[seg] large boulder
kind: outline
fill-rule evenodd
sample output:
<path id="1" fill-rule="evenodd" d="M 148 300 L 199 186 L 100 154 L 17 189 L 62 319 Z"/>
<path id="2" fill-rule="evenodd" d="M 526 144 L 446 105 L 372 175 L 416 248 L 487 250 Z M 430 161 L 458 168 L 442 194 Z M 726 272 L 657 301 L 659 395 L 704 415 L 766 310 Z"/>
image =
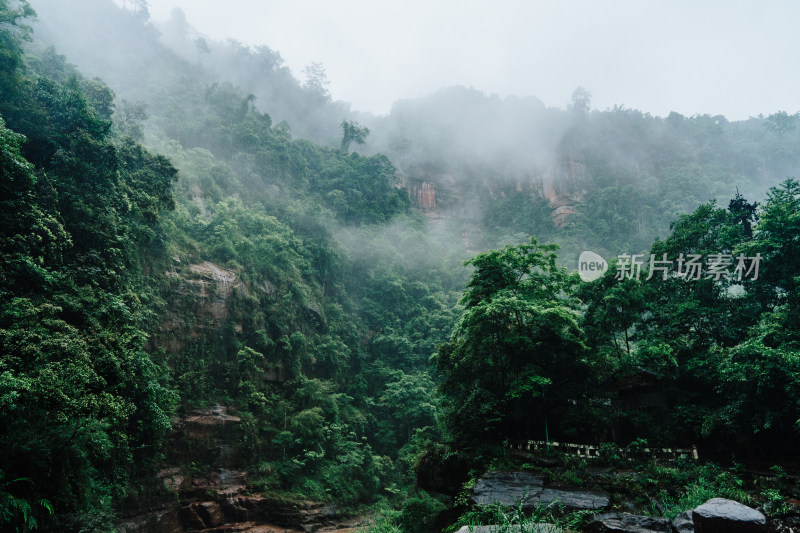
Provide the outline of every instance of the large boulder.
<path id="1" fill-rule="evenodd" d="M 672 523 L 673 531 L 677 533 L 694 533 L 693 512 L 691 509 L 678 515 Z"/>
<path id="2" fill-rule="evenodd" d="M 539 493 L 543 488 L 545 478 L 526 472 L 509 472 L 491 471 L 477 480 L 473 489 L 473 500 L 478 506 L 483 506 L 498 502 L 505 506 L 515 505 L 530 495 Z"/>
<path id="3" fill-rule="evenodd" d="M 593 520 L 589 525 L 587 531 L 593 533 L 671 533 L 671 525 L 668 519 L 661 517 L 643 516 L 626 513 L 608 513 L 596 515 Z"/>
<path id="4" fill-rule="evenodd" d="M 695 532 L 700 533 L 756 533 L 766 531 L 766 517 L 758 511 L 735 501 L 722 498 L 714 498 L 695 508 L 692 514 Z"/>
<path id="5" fill-rule="evenodd" d="M 551 505 L 552 504 L 563 507 L 568 510 L 598 510 L 608 507 L 610 500 L 608 494 L 600 491 L 594 491 L 544 488 L 540 492 L 529 495 L 523 502 L 523 507 L 528 508 Z"/>
<path id="6" fill-rule="evenodd" d="M 481 507 L 497 502 L 505 506 L 513 506 L 521 504 L 523 509 L 527 511 L 552 504 L 564 507 L 569 510 L 598 510 L 609 506 L 609 495 L 603 492 L 561 488 L 563 489 L 544 488 L 544 478 L 525 472 L 506 472 L 492 471 L 480 478 L 476 483 L 473 489 L 473 502 Z"/>

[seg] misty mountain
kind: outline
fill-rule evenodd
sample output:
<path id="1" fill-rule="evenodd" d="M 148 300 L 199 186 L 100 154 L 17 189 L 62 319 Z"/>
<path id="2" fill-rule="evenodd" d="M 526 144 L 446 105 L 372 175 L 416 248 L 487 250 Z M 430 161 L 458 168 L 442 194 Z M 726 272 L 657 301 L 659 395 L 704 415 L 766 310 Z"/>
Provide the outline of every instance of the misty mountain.
<path id="1" fill-rule="evenodd" d="M 161 532 L 366 527 L 373 533 L 425 533 L 485 522 L 539 527 L 519 510 L 481 505 L 474 497 L 480 475 L 492 470 L 535 472 L 547 493 L 605 491 L 601 506 L 672 517 L 718 495 L 762 506 L 773 521 L 788 517 L 797 479 L 788 474 L 800 437 L 800 300 L 799 293 L 800 182 L 788 178 L 800 168 L 800 116 L 779 112 L 735 122 L 709 115 L 660 117 L 629 108 L 592 109 L 590 90 L 577 88 L 566 108 L 547 107 L 536 98 L 500 97 L 458 85 L 396 103 L 386 117 L 357 113 L 329 95 L 324 65 L 310 64 L 303 82 L 295 78 L 276 50 L 207 38 L 177 9 L 163 25 L 150 21 L 145 0 L 32 1 L 38 20 L 25 0 L 0 0 L 0 473 L 0 530 Z M 584 283 L 573 269 L 583 249 L 609 258 L 604 276 Z M 566 529 L 585 528 L 592 513 L 549 507 L 538 518 Z M 684 457 L 663 462 L 651 450 L 686 450 L 696 443 L 704 461 Z M 775 474 L 746 476 L 731 457 Z M 628 266 L 612 259 L 637 253 L 654 262 Z M 553 441 L 570 443 L 581 455 L 548 448 Z"/>
<path id="2" fill-rule="evenodd" d="M 39 38 L 54 45 L 89 76 L 100 76 L 124 99 L 134 102 L 145 102 L 155 116 L 168 101 L 153 98 L 155 86 L 167 91 L 175 91 L 190 78 L 206 83 L 231 83 L 244 94 L 253 94 L 258 108 L 272 117 L 276 123 L 284 121 L 290 124 L 296 135 L 319 142 L 338 142 L 341 118 L 352 114 L 346 104 L 332 101 L 327 91 L 324 69 L 312 71 L 304 83 L 294 78 L 278 52 L 264 45 L 254 49 L 232 39 L 222 42 L 212 41 L 195 30 L 180 9 L 176 9 L 169 20 L 163 24 L 149 23 L 147 12 L 122 9 L 112 2 L 96 0 L 69 5 L 60 1 L 44 0 L 35 4 L 39 16 L 36 28 Z"/>
<path id="3" fill-rule="evenodd" d="M 63 2 L 36 2 L 40 13 L 39 36 L 54 43 L 88 74 L 101 76 L 122 99 L 146 104 L 160 130 L 171 127 L 157 123 L 166 105 L 191 120 L 180 91 L 190 78 L 206 84 L 229 84 L 243 96 L 253 95 L 255 108 L 270 115 L 274 123 L 285 121 L 293 135 L 333 146 L 340 144 L 342 120 L 357 120 L 371 129 L 365 146 L 355 148 L 367 154 L 386 153 L 397 168 L 399 182 L 408 192 L 411 202 L 428 214 L 436 227 L 446 225 L 468 249 L 477 250 L 501 243 L 513 235 L 535 234 L 546 240 L 557 236 L 569 249 L 569 256 L 588 246 L 610 255 L 646 248 L 654 237 L 666 235 L 670 221 L 708 199 L 726 200 L 738 190 L 747 197 L 761 198 L 768 187 L 798 172 L 796 117 L 782 113 L 730 123 L 722 116 L 654 117 L 645 112 L 621 107 L 605 110 L 591 110 L 591 93 L 577 90 L 568 109 L 548 108 L 535 98 L 500 97 L 464 87 L 449 87 L 426 97 L 396 102 L 388 116 L 351 113 L 347 104 L 330 101 L 323 65 L 309 65 L 305 82 L 294 78 L 277 52 L 264 45 L 253 49 L 233 40 L 217 42 L 197 32 L 179 9 L 161 26 L 146 22 L 146 12 L 128 11 L 98 0 L 67 9 Z M 631 210 L 630 216 L 619 220 L 612 199 Z M 511 204 L 514 212 L 527 212 L 520 220 L 507 210 Z M 81 32 L 87 24 L 100 28 L 97 32 Z M 143 87 L 160 87 L 155 93 Z"/>

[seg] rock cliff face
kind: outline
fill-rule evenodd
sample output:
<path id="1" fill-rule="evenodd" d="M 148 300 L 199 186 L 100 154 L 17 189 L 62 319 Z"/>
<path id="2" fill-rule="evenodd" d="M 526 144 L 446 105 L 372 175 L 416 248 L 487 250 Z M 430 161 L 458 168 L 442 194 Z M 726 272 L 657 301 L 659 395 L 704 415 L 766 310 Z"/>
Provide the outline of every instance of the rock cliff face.
<path id="1" fill-rule="evenodd" d="M 459 178 L 451 174 L 426 174 L 426 175 L 406 179 L 401 182 L 401 186 L 406 188 L 412 205 L 427 213 L 448 209 L 463 201 L 464 185 Z"/>
<path id="2" fill-rule="evenodd" d="M 164 461 L 155 479 L 150 480 L 139 494 L 127 501 L 118 530 L 122 533 L 182 533 L 186 531 L 229 532 L 307 532 L 341 526 L 338 507 L 322 502 L 287 500 L 258 494 L 250 483 L 246 470 L 254 462 L 242 445 L 244 438 L 241 418 L 233 407 L 216 405 L 204 409 L 184 411 L 174 421 L 164 447 Z M 243 316 L 236 303 L 252 294 L 270 302 L 280 295 L 280 289 L 268 280 L 246 283 L 240 279 L 240 273 L 209 261 L 188 262 L 175 255 L 166 276 L 170 279 L 164 298 L 167 304 L 160 330 L 151 340 L 155 347 L 165 347 L 169 353 L 184 357 L 194 357 L 195 351 L 208 350 L 209 340 L 226 335 L 238 335 L 253 325 L 246 322 L 231 324 L 232 317 Z M 311 324 L 325 325 L 321 307 L 312 302 L 304 304 L 305 319 Z M 261 370 L 265 381 L 282 382 L 287 378 L 278 366 L 264 366 Z M 211 352 L 204 351 L 202 356 L 211 356 Z"/>
<path id="3" fill-rule="evenodd" d="M 321 502 L 278 499 L 254 493 L 244 470 L 244 458 L 241 448 L 241 419 L 231 407 L 218 405 L 207 409 L 191 411 L 173 422 L 173 429 L 167 448 L 167 464 L 156 475 L 164 496 L 150 505 L 129 506 L 117 529 L 121 533 L 238 532 L 259 533 L 266 532 L 308 532 L 340 528 L 354 525 L 343 520 L 341 511 L 337 506 Z"/>
<path id="4" fill-rule="evenodd" d="M 237 275 L 234 271 L 226 269 L 208 261 L 196 264 L 184 265 L 179 256 L 174 256 L 173 267 L 165 274 L 172 279 L 171 293 L 167 295 L 168 307 L 161 324 L 161 332 L 155 339 L 158 347 L 163 347 L 170 353 L 177 353 L 183 348 L 186 339 L 197 339 L 205 333 L 218 330 L 229 316 L 228 302 L 235 290 L 244 294 L 248 291 L 243 283 L 237 281 Z"/>
<path id="5" fill-rule="evenodd" d="M 149 348 L 154 351 L 164 348 L 169 355 L 179 354 L 188 358 L 214 344 L 226 335 L 242 335 L 248 327 L 252 331 L 256 326 L 251 314 L 241 312 L 241 301 L 255 297 L 263 303 L 274 301 L 282 294 L 280 289 L 268 279 L 246 283 L 241 278 L 240 273 L 208 261 L 193 263 L 184 263 L 179 256 L 174 255 L 170 269 L 164 273 L 170 281 L 165 285 L 167 290 L 163 295 L 167 305 L 162 317 L 160 328 L 149 340 Z M 303 317 L 307 325 L 322 330 L 326 324 L 322 307 L 313 301 L 303 303 Z M 285 372 L 276 363 L 262 367 L 264 380 L 272 382 L 282 382 L 286 380 Z M 235 317 L 238 323 L 231 324 L 231 317 Z"/>
<path id="6" fill-rule="evenodd" d="M 435 209 L 437 207 L 436 200 L 436 188 L 434 184 L 426 181 L 422 181 L 420 182 L 415 182 L 409 186 L 408 191 L 413 203 L 420 209 L 424 211 Z"/>
<path id="7" fill-rule="evenodd" d="M 531 182 L 531 186 L 554 206 L 573 205 L 578 202 L 582 201 L 589 185 L 589 178 L 587 167 L 582 163 L 569 159 L 565 159 L 550 165 L 545 172 L 535 178 Z"/>
<path id="8" fill-rule="evenodd" d="M 554 162 L 542 170 L 534 172 L 524 178 L 509 178 L 504 183 L 503 178 L 487 178 L 474 183 L 470 179 L 449 174 L 432 174 L 421 177 L 412 177 L 405 179 L 403 185 L 407 191 L 412 204 L 427 214 L 433 222 L 439 222 L 449 209 L 458 207 L 471 200 L 471 195 L 495 197 L 504 187 L 531 194 L 532 199 L 537 198 L 547 199 L 553 208 L 552 217 L 557 226 L 563 226 L 573 214 L 577 213 L 577 204 L 582 202 L 591 182 L 586 165 L 571 158 L 566 158 Z"/>
<path id="9" fill-rule="evenodd" d="M 209 465 L 221 471 L 246 467 L 246 462 L 239 445 L 242 439 L 241 420 L 231 408 L 217 405 L 207 409 L 190 411 L 172 422 L 173 430 L 168 438 L 166 450 L 167 460 L 174 464 L 188 464 L 194 463 Z"/>

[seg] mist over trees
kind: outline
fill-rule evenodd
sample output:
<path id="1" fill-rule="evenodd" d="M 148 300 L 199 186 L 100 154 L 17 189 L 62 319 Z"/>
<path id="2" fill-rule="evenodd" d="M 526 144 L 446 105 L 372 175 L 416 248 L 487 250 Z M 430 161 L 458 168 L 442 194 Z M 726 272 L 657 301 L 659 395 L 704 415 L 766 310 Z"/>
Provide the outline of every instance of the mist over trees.
<path id="1" fill-rule="evenodd" d="M 351 112 L 347 104 L 330 100 L 324 66 L 315 63 L 306 67 L 304 82 L 294 78 L 277 52 L 266 47 L 251 48 L 234 41 L 215 41 L 201 35 L 178 9 L 166 23 L 123 39 L 107 39 L 100 48 L 75 39 L 57 42 L 91 74 L 116 55 L 137 57 L 137 62 L 126 61 L 126 69 L 105 68 L 104 78 L 129 102 L 145 102 L 134 91 L 164 64 L 157 86 L 181 85 L 173 76 L 188 69 L 204 83 L 229 83 L 244 95 L 253 94 L 253 105 L 276 123 L 284 122 L 293 135 L 336 147 L 343 146 L 342 121 L 357 122 L 371 131 L 364 145 L 354 148 L 364 154 L 385 153 L 397 168 L 403 185 L 425 184 L 435 189 L 437 213 L 446 211 L 454 226 L 469 228 L 471 251 L 502 245 L 510 239 L 524 243 L 526 234 L 535 234 L 542 239 L 583 240 L 576 246 L 567 245 L 561 256 L 577 254 L 582 248 L 592 248 L 606 254 L 646 250 L 653 238 L 666 236 L 670 221 L 711 198 L 724 202 L 737 190 L 748 197 L 762 197 L 777 180 L 797 174 L 797 117 L 784 111 L 733 123 L 720 116 L 685 117 L 675 113 L 663 118 L 620 106 L 605 110 L 592 110 L 590 90 L 580 87 L 565 97 L 566 109 L 548 108 L 535 98 L 501 97 L 462 87 L 452 87 L 423 98 L 399 101 L 385 118 Z M 108 13 L 90 6 L 58 12 L 57 2 L 42 2 L 40 9 L 52 9 L 62 29 Z M 180 97 L 146 102 L 153 116 L 167 101 L 180 108 Z M 622 217 L 614 204 L 635 211 Z M 548 217 L 561 229 L 546 227 Z M 42 36 L 48 33 L 47 23 L 41 23 Z M 419 203 L 412 190 L 412 203 Z M 131 44 L 137 43 L 135 56 Z"/>
<path id="2" fill-rule="evenodd" d="M 644 439 L 653 446 L 699 445 L 709 458 L 778 461 L 790 456 L 800 440 L 798 247 L 800 142 L 799 116 L 782 111 L 737 122 L 710 115 L 659 117 L 628 108 L 592 109 L 590 91 L 579 86 L 560 109 L 548 107 L 534 97 L 500 97 L 460 86 L 397 102 L 386 117 L 356 112 L 331 98 L 324 66 L 313 62 L 298 81 L 275 50 L 204 37 L 178 8 L 163 25 L 150 20 L 146 1 L 31 2 L 0 0 L 0 449 L 0 523 L 5 530 L 109 531 L 127 514 L 181 499 L 156 473 L 173 468 L 189 479 L 208 478 L 231 465 L 188 449 L 174 439 L 177 422 L 200 410 L 224 406 L 237 414 L 235 458 L 250 491 L 302 506 L 309 500 L 334 504 L 355 513 L 367 508 L 395 509 L 390 526 L 411 532 L 434 530 L 435 518 L 464 509 L 453 496 L 470 477 L 508 460 L 502 446 L 515 440 L 558 439 L 622 446 Z M 666 275 L 620 276 L 614 258 L 623 253 L 655 258 L 724 255 L 731 275 L 685 279 L 672 263 Z M 612 261 L 606 276 L 587 284 L 571 273 L 581 250 L 594 250 Z M 630 401 L 630 384 L 645 382 L 661 400 L 643 407 Z M 759 276 L 734 276 L 736 257 L 760 258 Z M 427 493 L 444 471 L 451 495 Z"/>

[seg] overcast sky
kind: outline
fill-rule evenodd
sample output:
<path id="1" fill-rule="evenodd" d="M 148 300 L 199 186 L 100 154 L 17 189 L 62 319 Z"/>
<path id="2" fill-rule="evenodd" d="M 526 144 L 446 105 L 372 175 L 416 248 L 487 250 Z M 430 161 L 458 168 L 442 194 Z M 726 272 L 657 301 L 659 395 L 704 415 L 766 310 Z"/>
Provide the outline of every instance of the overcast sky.
<path id="1" fill-rule="evenodd" d="M 639 0 L 391 0 L 149 0 L 151 17 L 166 21 L 174 7 L 181 6 L 194 28 L 214 39 L 232 38 L 251 45 L 264 44 L 280 53 L 297 78 L 304 79 L 303 67 L 317 61 L 326 67 L 333 99 L 348 101 L 357 110 L 386 114 L 395 100 L 423 96 L 445 86 L 463 85 L 499 95 L 538 96 L 546 105 L 564 107 L 577 85 L 592 92 L 592 108 L 603 109 L 618 104 L 663 116 L 674 110 L 685 115 L 710 113 L 737 119 L 784 110 L 793 113 L 800 111 L 800 42 L 800 2 L 792 0 L 751 1 Z"/>

